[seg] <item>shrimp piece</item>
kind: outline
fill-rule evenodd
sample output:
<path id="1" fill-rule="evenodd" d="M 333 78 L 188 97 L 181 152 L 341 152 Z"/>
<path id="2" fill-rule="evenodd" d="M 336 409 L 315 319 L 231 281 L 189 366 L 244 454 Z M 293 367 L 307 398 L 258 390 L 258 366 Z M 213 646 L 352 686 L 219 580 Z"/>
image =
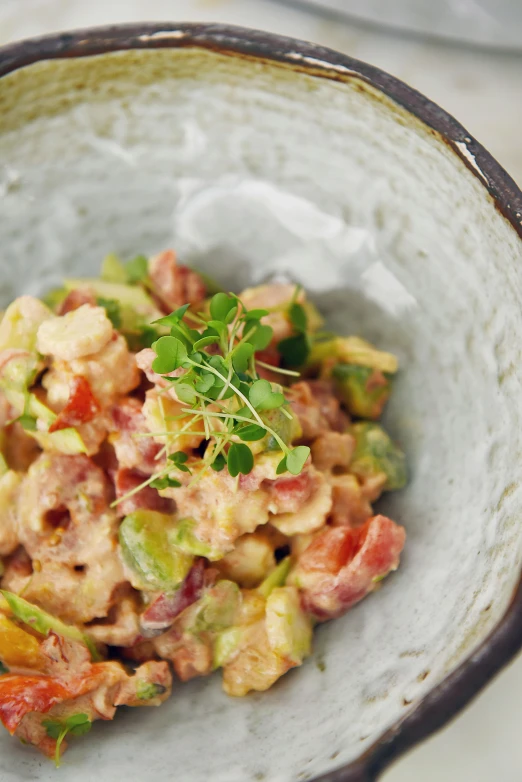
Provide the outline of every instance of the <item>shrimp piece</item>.
<path id="1" fill-rule="evenodd" d="M 206 293 L 205 285 L 201 277 L 197 273 L 185 266 L 177 263 L 176 255 L 173 250 L 166 250 L 149 260 L 149 277 L 153 285 L 155 295 L 168 311 L 176 309 L 188 303 L 195 307 L 199 306 L 204 300 Z"/>
<path id="2" fill-rule="evenodd" d="M 275 482 L 271 492 L 277 491 L 277 483 L 287 484 L 284 492 L 291 495 L 291 488 L 293 484 L 299 485 L 304 483 L 307 487 L 307 494 L 302 493 L 294 502 L 289 511 L 275 514 L 270 517 L 271 524 L 282 533 L 288 536 L 312 532 L 323 527 L 332 507 L 332 489 L 325 476 L 310 466 L 307 470 L 303 470 L 300 475 L 292 478 L 287 478 Z"/>
<path id="3" fill-rule="evenodd" d="M 31 466 L 21 484 L 18 507 L 18 539 L 31 559 L 39 564 L 26 579 L 7 568 L 3 583 L 25 588 L 25 596 L 35 601 L 67 621 L 82 623 L 106 616 L 114 602 L 113 594 L 116 587 L 126 582 L 119 556 L 119 548 L 117 540 L 118 517 L 109 507 L 111 496 L 110 485 L 103 471 L 84 455 L 71 456 L 55 453 L 43 453 Z"/>
<path id="4" fill-rule="evenodd" d="M 312 441 L 324 432 L 333 431 L 343 432 L 350 422 L 345 413 L 341 410 L 339 401 L 333 392 L 333 385 L 328 381 L 300 381 L 292 386 L 287 393 L 291 408 L 299 420 L 302 430 L 302 441 Z"/>
<path id="5" fill-rule="evenodd" d="M 342 475 L 329 475 L 328 479 L 332 492 L 332 507 L 330 516 L 332 523 L 336 526 L 345 526 L 356 527 L 361 525 L 373 515 L 371 505 L 364 493 L 363 489 L 355 476 L 348 474 Z"/>
<path id="6" fill-rule="evenodd" d="M 397 569 L 406 534 L 404 528 L 381 514 L 370 519 L 361 527 L 354 529 L 347 527 L 326 528 L 316 536 L 301 556 L 288 580 L 299 588 L 304 610 L 320 621 L 338 617 L 347 611 L 376 587 L 378 582 L 391 571 Z"/>
<path id="7" fill-rule="evenodd" d="M 110 434 L 109 439 L 114 449 L 119 468 L 136 470 L 149 476 L 158 469 L 158 464 L 156 457 L 162 447 L 151 437 L 145 437 L 137 436 L 149 432 L 143 409 L 143 405 L 138 399 L 127 397 L 118 401 L 109 411 L 109 428 Z"/>
<path id="8" fill-rule="evenodd" d="M 113 332 L 113 337 L 97 354 L 83 356 L 66 361 L 59 358 L 55 359 L 51 368 L 43 377 L 42 384 L 47 391 L 47 397 L 49 404 L 59 410 L 69 401 L 71 379 L 82 375 L 89 384 L 92 393 L 103 409 L 115 402 L 119 395 L 127 394 L 140 384 L 140 374 L 134 356 L 129 350 L 124 337 Z"/>
<path id="9" fill-rule="evenodd" d="M 330 471 L 336 467 L 347 468 L 351 461 L 355 447 L 355 439 L 351 434 L 347 433 L 342 434 L 338 432 L 324 432 L 314 441 L 311 447 L 311 452 L 313 464 L 318 470 L 325 471 Z"/>

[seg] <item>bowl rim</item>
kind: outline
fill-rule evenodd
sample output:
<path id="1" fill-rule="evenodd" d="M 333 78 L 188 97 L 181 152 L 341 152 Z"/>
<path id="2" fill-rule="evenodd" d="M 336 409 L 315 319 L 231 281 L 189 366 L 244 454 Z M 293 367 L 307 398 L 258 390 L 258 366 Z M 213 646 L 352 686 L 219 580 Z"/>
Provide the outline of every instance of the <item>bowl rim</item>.
<path id="1" fill-rule="evenodd" d="M 278 63 L 318 78 L 346 82 L 355 78 L 378 90 L 440 137 L 461 160 L 491 197 L 497 209 L 510 223 L 522 240 L 522 192 L 500 164 L 448 113 L 409 85 L 378 68 L 326 47 L 271 33 L 220 23 L 157 22 L 123 24 L 86 28 L 17 41 L 0 48 L 0 78 L 38 61 L 89 56 L 124 50 L 168 48 L 200 48 L 231 56 Z M 407 750 L 441 728 L 461 711 L 522 648 L 522 576 L 505 614 L 491 633 L 459 666 L 415 704 L 406 714 L 387 730 L 357 759 L 315 778 L 312 782 L 373 782 L 391 762 Z"/>

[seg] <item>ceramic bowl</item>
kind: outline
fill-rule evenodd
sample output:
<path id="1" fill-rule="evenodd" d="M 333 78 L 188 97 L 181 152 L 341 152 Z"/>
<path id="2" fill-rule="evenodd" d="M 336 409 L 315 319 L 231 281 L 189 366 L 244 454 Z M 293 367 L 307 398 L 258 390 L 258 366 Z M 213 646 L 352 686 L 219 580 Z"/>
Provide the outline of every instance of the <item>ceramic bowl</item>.
<path id="1" fill-rule="evenodd" d="M 235 288 L 279 276 L 301 282 L 328 313 L 333 328 L 363 335 L 399 355 L 402 368 L 386 423 L 405 448 L 411 468 L 409 488 L 382 502 L 382 509 L 407 527 L 408 539 L 400 570 L 376 593 L 343 618 L 318 629 L 313 657 L 267 692 L 234 701 L 221 692 L 219 676 L 179 686 L 170 702 L 159 710 L 129 710 L 111 724 L 96 724 L 91 736 L 73 745 L 59 774 L 60 781 L 128 780 L 240 782 L 357 781 L 374 779 L 389 760 L 451 718 L 522 645 L 522 590 L 517 591 L 521 567 L 522 346 L 522 195 L 504 171 L 451 117 L 412 89 L 376 69 L 338 53 L 289 39 L 229 27 L 164 24 L 81 31 L 13 45 L 0 52 L 0 289 L 2 303 L 23 292 L 39 293 L 69 275 L 94 273 L 109 249 L 127 256 L 175 245 L 183 259 Z M 1 734 L 0 777 L 3 782 L 58 779 L 54 766 Z"/>

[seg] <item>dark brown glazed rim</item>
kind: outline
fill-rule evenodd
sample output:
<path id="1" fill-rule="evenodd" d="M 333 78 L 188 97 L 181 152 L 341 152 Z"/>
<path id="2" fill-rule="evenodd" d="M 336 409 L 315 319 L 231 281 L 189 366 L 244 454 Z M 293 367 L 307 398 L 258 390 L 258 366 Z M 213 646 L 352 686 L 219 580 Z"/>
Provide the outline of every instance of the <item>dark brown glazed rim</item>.
<path id="1" fill-rule="evenodd" d="M 103 27 L 58 34 L 16 43 L 0 48 L 0 77 L 37 61 L 59 58 L 78 57 L 131 49 L 198 47 L 234 56 L 243 56 L 283 63 L 297 71 L 308 73 L 316 77 L 344 81 L 355 77 L 378 89 L 442 137 L 489 193 L 498 209 L 522 237 L 522 194 L 516 184 L 493 158 L 454 118 L 409 86 L 379 69 L 327 48 L 272 34 L 217 24 L 178 24 L 170 22 Z M 372 782 L 386 766 L 409 748 L 443 726 L 463 708 L 522 647 L 522 582 L 520 580 L 509 609 L 494 631 L 457 669 L 419 701 L 407 715 L 384 733 L 364 754 L 351 763 L 321 776 L 314 782 Z"/>

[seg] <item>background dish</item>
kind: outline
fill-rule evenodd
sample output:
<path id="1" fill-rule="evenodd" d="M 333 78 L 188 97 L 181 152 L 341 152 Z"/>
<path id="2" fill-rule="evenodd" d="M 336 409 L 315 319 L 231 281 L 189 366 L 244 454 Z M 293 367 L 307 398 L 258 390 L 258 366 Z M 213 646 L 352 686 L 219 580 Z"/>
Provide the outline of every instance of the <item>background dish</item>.
<path id="1" fill-rule="evenodd" d="M 389 414 L 390 430 L 403 441 L 415 473 L 410 489 L 385 507 L 409 528 L 409 547 L 403 569 L 382 593 L 321 633 L 315 648 L 324 671 L 310 663 L 300 671 L 299 692 L 292 676 L 272 693 L 239 705 L 198 682 L 171 704 L 172 739 L 158 710 L 145 724 L 129 714 L 98 740 L 97 770 L 84 749 L 75 749 L 62 775 L 83 782 L 112 767 L 122 778 L 136 768 L 134 734 L 151 746 L 145 769 L 159 779 L 170 773 L 171 742 L 179 748 L 178 763 L 193 779 L 206 778 L 211 767 L 215 779 L 308 778 L 355 759 L 476 648 L 503 616 L 518 578 L 519 561 L 516 519 L 520 504 L 516 462 L 520 376 L 515 368 L 520 338 L 517 297 L 522 249 L 513 225 L 520 223 L 521 196 L 505 173 L 446 114 L 382 72 L 316 46 L 232 29 L 161 25 L 59 37 L 4 51 L 3 68 L 54 56 L 151 47 L 97 58 L 57 60 L 14 72 L 3 80 L 0 101 L 4 119 L 0 155 L 11 162 L 0 223 L 5 258 L 20 258 L 21 268 L 14 280 L 5 261 L 5 301 L 20 292 L 19 280 L 31 280 L 24 292 L 38 292 L 66 273 L 92 273 L 108 244 L 125 256 L 175 242 L 186 262 L 194 262 L 235 288 L 283 269 L 316 293 L 317 301 L 331 311 L 332 326 L 359 332 L 400 354 L 406 367 Z M 520 645 L 520 622 L 515 614 L 495 640 L 439 690 L 405 723 L 393 742 L 386 741 L 340 778 L 355 779 L 448 716 Z M 3 751 L 0 766 L 6 780 L 19 780 L 20 750 Z M 223 747 L 223 768 L 209 752 L 218 740 Z M 49 779 L 53 768 L 36 772 L 36 760 L 28 778 Z M 509 219 L 497 212 L 485 184 Z M 247 749 L 243 758 L 236 749 L 240 740 Z M 277 758 L 277 769 L 267 764 L 266 757 Z M 209 756 L 197 739 L 204 734 Z M 447 287 L 451 276 L 461 288 Z"/>

